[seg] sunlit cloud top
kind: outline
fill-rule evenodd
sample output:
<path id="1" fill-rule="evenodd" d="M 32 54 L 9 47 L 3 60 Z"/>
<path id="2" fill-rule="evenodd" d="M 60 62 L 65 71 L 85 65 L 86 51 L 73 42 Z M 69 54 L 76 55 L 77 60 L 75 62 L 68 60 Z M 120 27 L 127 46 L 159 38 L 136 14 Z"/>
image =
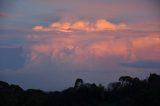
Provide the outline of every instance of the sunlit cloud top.
<path id="1" fill-rule="evenodd" d="M 66 22 L 68 21 L 62 22 L 55 22 L 51 24 L 47 27 L 41 26 L 37 26 L 33 27 L 33 30 L 36 31 L 54 31 L 67 32 L 82 31 L 93 32 L 98 31 L 113 30 L 113 31 L 117 30 L 121 30 L 126 29 L 128 28 L 126 24 L 123 23 L 115 24 L 111 22 L 104 19 L 100 19 L 98 20 L 94 23 L 87 21 L 80 20 L 73 22 Z"/>

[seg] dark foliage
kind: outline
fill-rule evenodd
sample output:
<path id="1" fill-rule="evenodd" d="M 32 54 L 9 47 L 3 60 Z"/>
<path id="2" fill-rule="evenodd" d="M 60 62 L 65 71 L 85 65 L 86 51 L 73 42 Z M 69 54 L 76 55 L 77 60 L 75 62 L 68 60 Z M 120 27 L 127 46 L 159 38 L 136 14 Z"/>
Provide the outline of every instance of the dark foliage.
<path id="1" fill-rule="evenodd" d="M 75 87 L 71 87 L 60 92 L 59 91 L 51 92 L 46 92 L 39 90 L 32 89 L 24 90 L 20 87 L 16 85 L 10 85 L 6 82 L 0 81 L 0 106 L 160 106 L 160 76 L 156 74 L 150 74 L 150 75 L 147 79 L 143 80 L 141 80 L 137 78 L 133 78 L 129 76 L 124 76 L 120 77 L 118 82 L 110 83 L 107 89 L 103 86 L 94 84 L 84 83 L 82 79 L 77 79 L 74 86 Z"/>

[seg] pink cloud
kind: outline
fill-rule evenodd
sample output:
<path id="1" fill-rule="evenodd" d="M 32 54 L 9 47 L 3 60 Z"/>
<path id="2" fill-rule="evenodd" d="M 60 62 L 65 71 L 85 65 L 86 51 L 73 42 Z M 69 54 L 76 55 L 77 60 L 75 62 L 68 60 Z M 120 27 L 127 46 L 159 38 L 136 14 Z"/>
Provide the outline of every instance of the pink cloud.
<path id="1" fill-rule="evenodd" d="M 38 59 L 42 55 L 50 56 L 51 59 L 63 62 L 67 62 L 75 64 L 81 64 L 86 62 L 84 61 L 97 61 L 103 59 L 117 58 L 121 58 L 122 60 L 131 61 L 136 61 L 145 60 L 149 61 L 160 60 L 160 39 L 159 35 L 148 35 L 144 37 L 143 36 L 135 37 L 121 38 L 117 39 L 116 37 L 101 36 L 98 40 L 96 35 L 90 36 L 91 35 L 80 36 L 72 34 L 69 35 L 53 36 L 54 37 L 50 38 L 48 42 L 43 43 L 39 44 L 35 44 L 31 46 L 32 52 L 32 59 L 34 60 Z M 107 61 L 111 61 L 109 60 L 104 60 Z"/>
<path id="2" fill-rule="evenodd" d="M 42 26 L 36 26 L 32 29 L 35 31 L 45 31 L 44 27 Z"/>
<path id="3" fill-rule="evenodd" d="M 104 19 L 100 19 L 98 20 L 94 23 L 92 23 L 88 21 L 79 20 L 74 22 L 66 22 L 68 21 L 62 22 L 55 22 L 49 25 L 48 27 L 38 26 L 33 27 L 33 30 L 36 31 L 53 31 L 68 32 L 81 31 L 94 32 L 99 31 L 114 30 L 112 31 L 119 30 L 128 29 L 128 26 L 127 25 L 123 23 L 117 24 L 111 22 Z"/>
<path id="4" fill-rule="evenodd" d="M 153 36 L 142 37 L 133 39 L 132 44 L 132 50 L 131 59 L 134 60 L 152 60 L 150 61 L 158 60 L 156 61 L 160 60 L 160 35 L 151 35 Z"/>

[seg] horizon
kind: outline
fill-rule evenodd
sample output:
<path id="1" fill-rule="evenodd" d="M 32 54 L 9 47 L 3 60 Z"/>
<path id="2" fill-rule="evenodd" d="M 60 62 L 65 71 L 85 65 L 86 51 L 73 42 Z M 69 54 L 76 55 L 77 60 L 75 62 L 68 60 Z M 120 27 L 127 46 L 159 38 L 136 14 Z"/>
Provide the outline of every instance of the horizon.
<path id="1" fill-rule="evenodd" d="M 60 91 L 71 86 L 73 86 L 76 79 L 80 78 L 84 80 L 84 82 L 100 84 L 104 85 L 106 87 L 111 82 L 117 81 L 120 76 L 126 76 L 137 77 L 144 80 L 151 73 L 160 74 L 160 25 L 159 0 L 133 0 L 135 1 L 127 0 L 118 0 L 120 1 L 112 0 L 92 0 L 92 3 L 88 0 L 42 0 L 29 0 L 25 1 L 17 0 L 1 0 L 0 5 L 0 80 L 20 85 L 24 89 L 32 88 L 33 89 L 41 89 L 45 91 L 56 90 Z"/>
<path id="2" fill-rule="evenodd" d="M 37 88 L 24 88 L 17 84 L 13 83 L 11 83 L 1 80 L 0 81 L 0 82 L 4 83 L 2 82 L 9 84 L 9 86 L 10 86 L 14 85 L 19 87 L 23 89 L 22 90 L 26 91 L 29 90 L 40 90 L 46 92 L 58 92 L 56 91 L 61 92 L 62 92 L 66 90 L 66 89 L 75 88 L 75 83 L 76 85 L 77 79 L 83 80 L 82 81 L 82 85 L 85 85 L 90 84 L 88 85 L 96 84 L 94 85 L 101 87 L 105 87 L 103 88 L 107 90 L 112 86 L 113 88 L 114 83 L 121 83 L 122 84 L 121 80 L 119 79 L 122 77 L 128 77 L 132 78 L 132 80 L 137 78 L 138 80 L 143 82 L 144 81 L 148 81 L 148 79 L 151 75 L 155 75 L 160 76 L 160 75 L 159 75 L 155 73 L 150 73 L 147 77 L 143 78 L 134 77 L 128 76 L 120 76 L 117 80 L 113 82 L 109 82 L 108 85 L 102 85 L 101 83 L 87 82 L 80 78 L 75 79 L 74 83 L 72 83 L 74 84 L 62 89 L 54 90 L 52 89 L 48 90 Z"/>

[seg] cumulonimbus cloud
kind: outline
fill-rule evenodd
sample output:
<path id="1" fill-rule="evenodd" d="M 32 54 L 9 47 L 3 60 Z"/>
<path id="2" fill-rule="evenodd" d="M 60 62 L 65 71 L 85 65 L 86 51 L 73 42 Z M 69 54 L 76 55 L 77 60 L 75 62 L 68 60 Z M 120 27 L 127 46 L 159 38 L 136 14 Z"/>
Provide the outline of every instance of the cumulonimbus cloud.
<path id="1" fill-rule="evenodd" d="M 114 37 L 112 38 L 105 36 L 104 35 L 102 39 L 94 40 L 97 39 L 97 36 L 92 36 L 88 35 L 84 36 L 79 36 L 69 35 L 67 36 L 63 35 L 61 36 L 52 36 L 49 41 L 45 41 L 45 42 L 32 45 L 31 48 L 32 53 L 31 54 L 31 60 L 34 61 L 39 61 L 39 58 L 43 55 L 49 56 L 52 60 L 56 60 L 64 62 L 69 62 L 78 63 L 87 63 L 85 62 L 89 60 L 93 61 L 92 60 L 98 61 L 102 59 L 106 59 L 103 61 L 110 61 L 111 57 L 112 58 L 120 59 L 119 58 L 129 61 L 159 61 L 160 59 L 160 48 L 159 50 L 160 44 L 160 40 L 159 35 L 148 35 L 144 37 L 140 36 L 135 37 L 121 38 L 118 39 Z M 29 38 L 32 39 L 38 39 L 36 38 Z"/>
<path id="2" fill-rule="evenodd" d="M 52 31 L 68 32 L 80 31 L 84 31 L 91 32 L 100 31 L 113 30 L 111 31 L 119 30 L 128 29 L 128 26 L 126 24 L 122 23 L 116 24 L 104 19 L 101 19 L 97 20 L 97 21 L 93 23 L 88 21 L 79 20 L 74 22 L 55 22 L 46 27 L 39 25 L 41 26 L 34 26 L 32 29 L 35 31 L 47 31 L 45 32 Z"/>

